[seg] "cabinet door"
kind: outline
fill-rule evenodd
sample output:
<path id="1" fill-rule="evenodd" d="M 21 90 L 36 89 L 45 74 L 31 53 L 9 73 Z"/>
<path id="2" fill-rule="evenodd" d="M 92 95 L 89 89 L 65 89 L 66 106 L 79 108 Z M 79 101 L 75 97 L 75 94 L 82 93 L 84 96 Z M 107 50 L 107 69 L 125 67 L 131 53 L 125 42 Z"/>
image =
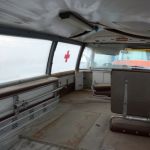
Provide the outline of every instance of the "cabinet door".
<path id="1" fill-rule="evenodd" d="M 76 72 L 75 75 L 75 90 L 79 90 L 83 89 L 83 72 Z"/>

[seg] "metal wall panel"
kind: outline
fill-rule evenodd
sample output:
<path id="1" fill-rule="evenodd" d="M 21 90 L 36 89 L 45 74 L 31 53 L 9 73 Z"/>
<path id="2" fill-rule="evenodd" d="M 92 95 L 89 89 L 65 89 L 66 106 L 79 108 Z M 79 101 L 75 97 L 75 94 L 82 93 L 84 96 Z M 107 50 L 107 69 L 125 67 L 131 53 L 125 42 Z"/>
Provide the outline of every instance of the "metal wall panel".
<path id="1" fill-rule="evenodd" d="M 17 94 L 18 98 L 18 103 L 26 103 L 26 106 L 24 107 L 29 107 L 29 106 L 42 101 L 49 98 L 53 96 L 53 93 L 49 93 L 53 90 L 57 88 L 57 81 L 56 83 L 52 83 L 48 85 L 36 88 L 32 90 L 24 92 L 19 94 L 20 93 L 15 94 L 16 97 Z M 14 102 L 13 98 L 14 94 L 13 96 L 11 96 L 7 98 L 1 99 L 0 102 L 0 118 L 5 117 L 5 116 L 10 114 L 14 112 Z"/>
<path id="2" fill-rule="evenodd" d="M 92 81 L 93 79 L 93 83 L 100 84 L 111 84 L 111 71 L 101 70 L 95 70 L 97 71 L 92 71 L 93 74 L 92 79 L 93 77 Z"/>
<path id="3" fill-rule="evenodd" d="M 112 89 L 111 93 L 112 97 L 111 104 L 111 108 L 112 112 L 120 114 L 124 114 L 124 109 L 126 109 L 126 115 L 130 115 L 137 116 L 145 117 L 149 118 L 150 116 L 150 72 L 143 71 L 127 70 L 118 70 L 116 69 L 112 71 Z M 126 105 L 126 107 L 123 106 Z"/>
<path id="4" fill-rule="evenodd" d="M 10 98 L 7 98 L 0 100 L 0 118 L 1 118 L 13 112 L 13 97 L 8 97 Z"/>
<path id="5" fill-rule="evenodd" d="M 83 88 L 83 72 L 76 72 L 75 75 L 75 90 L 82 90 Z"/>
<path id="6" fill-rule="evenodd" d="M 59 80 L 59 86 L 61 87 L 62 86 L 66 86 L 75 82 L 75 75 L 73 73 L 72 75 L 68 75 L 60 77 Z"/>

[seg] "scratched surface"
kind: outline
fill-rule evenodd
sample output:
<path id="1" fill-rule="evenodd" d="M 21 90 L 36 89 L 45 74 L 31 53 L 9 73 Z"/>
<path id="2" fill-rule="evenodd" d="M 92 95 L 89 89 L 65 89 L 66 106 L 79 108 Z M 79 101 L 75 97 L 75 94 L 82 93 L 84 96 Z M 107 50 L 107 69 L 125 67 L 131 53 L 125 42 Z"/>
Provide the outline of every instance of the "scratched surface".
<path id="1" fill-rule="evenodd" d="M 31 134 L 24 133 L 23 137 L 30 140 L 22 140 L 17 143 L 13 150 L 31 150 L 31 146 L 33 150 L 74 150 L 150 150 L 150 138 L 139 136 L 132 135 L 113 132 L 109 131 L 109 121 L 112 114 L 110 111 L 110 102 L 102 100 L 98 101 L 95 97 L 90 97 L 91 101 L 90 102 L 86 100 L 85 97 L 89 98 L 89 92 L 74 92 L 66 96 L 61 99 L 66 102 L 61 104 L 59 109 L 54 110 L 56 111 L 49 119 L 54 117 L 58 113 L 63 114 L 52 121 L 48 122 L 48 117 L 45 125 L 39 128 L 40 124 L 36 124 L 34 126 L 38 130 L 32 130 L 32 132 L 28 131 Z M 47 145 L 52 146 L 52 148 L 46 147 Z M 73 105 L 69 104 L 68 106 L 69 100 Z M 41 124 L 45 124 L 44 119 Z M 65 101 L 67 97 L 68 101 Z M 32 147 L 33 144 L 36 147 Z M 67 104 L 67 106 L 63 106 Z"/>
<path id="2" fill-rule="evenodd" d="M 55 146 L 50 144 L 46 144 L 30 140 L 26 139 L 21 139 L 18 144 L 17 144 L 10 150 L 68 150 L 70 149 L 59 147 L 60 146 Z"/>
<path id="3" fill-rule="evenodd" d="M 44 141 L 50 143 L 48 142 L 56 143 L 60 145 L 65 145 L 69 147 L 75 148 L 78 146 L 82 139 L 86 134 L 93 124 L 99 115 L 100 114 L 90 112 L 78 111 L 72 110 L 68 112 L 58 120 L 46 126 L 34 134 L 32 136 L 33 139 L 36 140 Z"/>

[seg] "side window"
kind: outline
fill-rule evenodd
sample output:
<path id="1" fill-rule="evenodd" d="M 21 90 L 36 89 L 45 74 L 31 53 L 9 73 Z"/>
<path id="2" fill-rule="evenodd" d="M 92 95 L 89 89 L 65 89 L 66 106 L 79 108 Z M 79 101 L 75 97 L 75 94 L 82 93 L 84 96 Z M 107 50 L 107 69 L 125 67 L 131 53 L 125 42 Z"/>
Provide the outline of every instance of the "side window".
<path id="1" fill-rule="evenodd" d="M 108 54 L 104 54 L 106 53 L 105 50 L 101 49 L 98 49 L 98 50 L 91 47 L 86 47 L 83 53 L 80 63 L 80 69 L 108 69 L 112 68 L 113 64 L 112 66 L 112 62 L 116 60 L 118 56 L 118 53 L 110 53 L 110 50 Z"/>
<path id="2" fill-rule="evenodd" d="M 78 68 L 83 69 L 90 69 L 91 68 L 92 58 L 92 49 L 88 47 L 87 46 L 84 50 L 83 55 L 82 53 L 82 57 L 80 63 L 80 67 Z"/>
<path id="3" fill-rule="evenodd" d="M 112 67 L 112 63 L 115 59 L 116 57 L 112 55 L 108 55 L 99 53 L 95 53 L 94 57 L 93 64 L 92 68 L 98 69 L 99 68 L 111 68 Z"/>
<path id="4" fill-rule="evenodd" d="M 56 48 L 56 49 L 53 60 L 52 70 L 52 74 L 62 72 L 68 71 L 75 70 L 76 63 L 80 49 L 80 46 L 79 45 L 75 45 L 66 43 L 59 42 Z"/>
<path id="5" fill-rule="evenodd" d="M 7 82 L 10 82 L 23 79 L 27 79 L 33 77 L 37 77 L 46 74 L 46 70 L 49 53 L 52 42 L 47 40 L 34 39 L 30 38 L 25 38 L 12 36 L 8 36 L 0 35 L 0 84 L 3 84 Z"/>

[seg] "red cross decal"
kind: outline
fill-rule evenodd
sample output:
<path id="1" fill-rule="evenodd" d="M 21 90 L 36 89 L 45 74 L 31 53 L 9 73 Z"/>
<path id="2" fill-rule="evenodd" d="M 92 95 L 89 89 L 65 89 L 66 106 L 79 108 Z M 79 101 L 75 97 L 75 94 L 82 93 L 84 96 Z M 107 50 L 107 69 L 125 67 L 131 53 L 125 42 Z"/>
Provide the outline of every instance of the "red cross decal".
<path id="1" fill-rule="evenodd" d="M 68 50 L 64 57 L 65 61 L 66 63 L 70 57 L 69 50 Z"/>

